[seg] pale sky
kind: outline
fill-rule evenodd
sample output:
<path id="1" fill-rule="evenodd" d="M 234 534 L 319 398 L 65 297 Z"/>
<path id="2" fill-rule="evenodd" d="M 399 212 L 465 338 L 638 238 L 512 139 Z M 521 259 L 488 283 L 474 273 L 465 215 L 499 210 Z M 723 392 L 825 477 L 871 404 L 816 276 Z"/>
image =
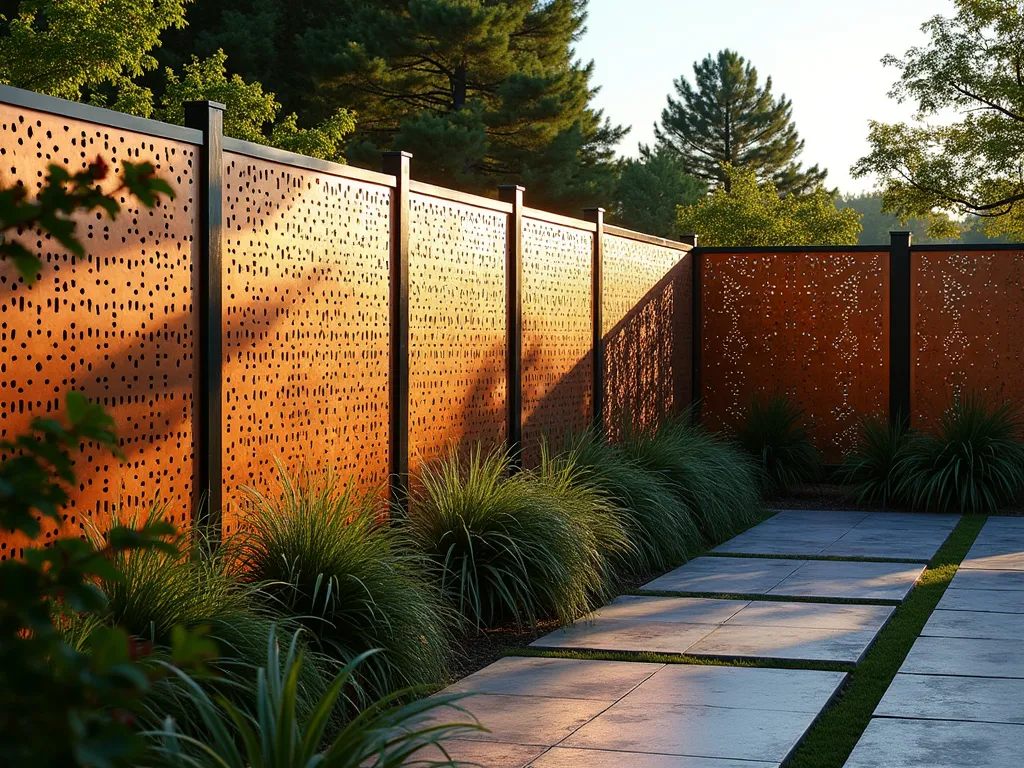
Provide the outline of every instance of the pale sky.
<path id="1" fill-rule="evenodd" d="M 802 159 L 806 166 L 817 163 L 829 171 L 827 183 L 845 192 L 870 189 L 872 181 L 851 179 L 848 168 L 867 151 L 866 135 L 868 119 L 894 122 L 909 117 L 912 109 L 886 96 L 898 73 L 879 62 L 886 53 L 901 55 L 906 49 L 925 40 L 919 29 L 922 22 L 937 14 L 952 15 L 952 0 L 860 0 L 856 3 L 827 0 L 589 0 L 588 31 L 576 47 L 580 59 L 595 61 L 595 83 L 602 87 L 595 103 L 616 123 L 633 126 L 619 149 L 623 155 L 635 155 L 638 142 L 649 143 L 674 79 L 684 73 L 692 83 L 693 62 L 723 48 L 733 48 L 755 65 L 761 78 L 772 75 L 774 92 L 792 98 L 795 125 L 806 144 Z"/>

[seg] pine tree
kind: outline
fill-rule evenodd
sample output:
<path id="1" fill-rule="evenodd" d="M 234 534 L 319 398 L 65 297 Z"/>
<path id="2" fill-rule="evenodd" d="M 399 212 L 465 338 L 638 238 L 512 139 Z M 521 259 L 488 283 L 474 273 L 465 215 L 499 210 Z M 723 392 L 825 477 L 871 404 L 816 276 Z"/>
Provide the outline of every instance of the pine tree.
<path id="1" fill-rule="evenodd" d="M 804 146 L 792 122 L 792 103 L 784 96 L 773 98 L 771 77 L 760 86 L 757 70 L 741 56 L 731 50 L 722 50 L 715 56 L 709 55 L 701 62 L 694 64 L 695 86 L 681 76 L 674 83 L 679 100 L 670 96 L 655 133 L 660 146 L 677 151 L 688 172 L 710 183 L 730 188 L 730 180 L 722 165 L 753 171 L 759 181 L 771 182 L 781 194 L 808 192 L 822 184 L 827 172 L 815 167 L 803 170 L 796 159 Z"/>
<path id="2" fill-rule="evenodd" d="M 322 108 L 352 107 L 359 116 L 357 136 L 348 153 L 353 162 L 377 165 L 381 149 L 404 149 L 413 152 L 417 178 L 489 191 L 503 181 L 544 183 L 545 203 L 572 209 L 582 202 L 610 204 L 615 182 L 613 148 L 626 130 L 613 126 L 589 104 L 595 90 L 590 84 L 592 65 L 574 62 L 572 44 L 583 31 L 586 0 L 352 0 L 340 13 L 307 30 L 298 43 L 303 61 L 320 84 L 315 97 Z"/>
<path id="3" fill-rule="evenodd" d="M 677 227 L 677 208 L 695 203 L 702 199 L 707 191 L 706 183 L 687 173 L 678 154 L 665 148 L 652 148 L 641 145 L 639 158 L 627 160 L 623 163 L 616 196 L 616 206 L 611 216 L 614 222 L 642 232 L 671 238 L 681 234 Z"/>

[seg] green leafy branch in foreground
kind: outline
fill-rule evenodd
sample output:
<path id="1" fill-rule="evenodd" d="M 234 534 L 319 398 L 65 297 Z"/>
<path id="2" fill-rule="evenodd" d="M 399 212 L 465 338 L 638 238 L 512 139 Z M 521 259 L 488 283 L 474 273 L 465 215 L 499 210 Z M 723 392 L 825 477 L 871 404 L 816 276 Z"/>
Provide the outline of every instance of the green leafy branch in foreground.
<path id="1" fill-rule="evenodd" d="M 11 236 L 35 227 L 50 235 L 72 254 L 81 257 L 85 255 L 84 246 L 76 236 L 77 222 L 70 216 L 77 212 L 90 212 L 99 208 L 114 220 L 122 210 L 117 198 L 123 190 L 135 197 L 146 207 L 153 208 L 159 201 L 160 194 L 173 199 L 175 193 L 168 182 L 156 176 L 154 166 L 148 162 L 138 163 L 122 162 L 121 184 L 111 192 L 104 192 L 97 184 L 109 176 L 110 168 L 102 157 L 97 157 L 85 170 L 74 174 L 56 164 L 48 167 L 46 180 L 35 199 L 30 199 L 29 191 L 24 184 L 18 183 L 0 191 L 0 259 L 11 259 L 24 281 L 30 285 L 37 281 L 42 265 L 41 258 Z"/>

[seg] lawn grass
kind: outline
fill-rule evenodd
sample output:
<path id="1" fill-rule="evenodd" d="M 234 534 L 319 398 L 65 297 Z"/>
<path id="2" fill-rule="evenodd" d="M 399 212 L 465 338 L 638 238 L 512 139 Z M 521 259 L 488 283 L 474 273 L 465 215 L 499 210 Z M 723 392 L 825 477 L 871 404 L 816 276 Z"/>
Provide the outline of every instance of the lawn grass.
<path id="1" fill-rule="evenodd" d="M 567 649 L 544 649 L 529 647 L 509 648 L 502 657 L 528 657 L 637 662 L 715 666 L 788 669 L 850 672 L 855 668 L 854 664 L 845 662 L 809 661 L 786 659 L 757 659 L 646 652 L 613 652 Z"/>
<path id="2" fill-rule="evenodd" d="M 882 599 L 868 599 L 833 597 L 792 596 L 755 593 L 718 593 L 637 589 L 626 594 L 634 596 L 659 597 L 671 597 L 713 599 L 740 600 L 754 602 L 774 602 L 852 605 L 885 606 L 896 606 L 900 604 L 900 600 Z"/>
<path id="3" fill-rule="evenodd" d="M 839 694 L 820 716 L 787 763 L 785 768 L 842 768 L 871 718 L 872 714 L 939 601 L 984 524 L 986 516 L 964 516 L 931 561 L 916 585 L 879 635 L 860 664 L 850 675 Z"/>

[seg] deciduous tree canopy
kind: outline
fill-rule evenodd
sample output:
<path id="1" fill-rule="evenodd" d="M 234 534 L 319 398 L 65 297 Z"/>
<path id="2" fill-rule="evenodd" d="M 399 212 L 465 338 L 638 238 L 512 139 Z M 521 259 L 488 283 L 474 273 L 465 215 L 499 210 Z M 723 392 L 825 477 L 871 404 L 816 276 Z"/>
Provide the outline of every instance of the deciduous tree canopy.
<path id="1" fill-rule="evenodd" d="M 930 38 L 926 45 L 909 49 L 903 58 L 886 57 L 885 63 L 898 69 L 901 74 L 890 95 L 898 100 L 916 103 L 917 110 L 913 123 L 871 123 L 869 137 L 871 150 L 853 169 L 855 175 L 877 174 L 883 185 L 885 208 L 903 217 L 931 217 L 931 235 L 942 237 L 955 235 L 957 226 L 946 214 L 979 216 L 988 234 L 1024 237 L 1024 9 L 1022 0 L 956 0 L 956 14 L 951 18 L 936 16 L 921 27 Z M 961 117 L 950 123 L 944 119 L 951 110 Z"/>
<path id="2" fill-rule="evenodd" d="M 759 181 L 772 182 L 781 194 L 810 191 L 823 183 L 827 173 L 816 166 L 804 171 L 797 160 L 804 146 L 792 121 L 792 103 L 783 96 L 774 98 L 770 76 L 761 86 L 757 70 L 739 54 L 729 49 L 694 64 L 695 86 L 681 76 L 674 82 L 678 98 L 670 97 L 655 132 L 659 145 L 678 154 L 688 172 L 712 184 L 730 185 L 730 176 L 723 171 L 724 165 L 751 171 Z"/>
<path id="3" fill-rule="evenodd" d="M 770 181 L 759 184 L 753 171 L 726 167 L 722 170 L 729 182 L 729 189 L 720 186 L 702 201 L 679 209 L 677 226 L 681 232 L 694 232 L 699 234 L 701 244 L 708 246 L 791 246 L 814 245 L 856 245 L 861 227 L 860 216 L 852 209 L 837 210 L 832 194 L 820 187 L 812 193 L 782 197 Z"/>

